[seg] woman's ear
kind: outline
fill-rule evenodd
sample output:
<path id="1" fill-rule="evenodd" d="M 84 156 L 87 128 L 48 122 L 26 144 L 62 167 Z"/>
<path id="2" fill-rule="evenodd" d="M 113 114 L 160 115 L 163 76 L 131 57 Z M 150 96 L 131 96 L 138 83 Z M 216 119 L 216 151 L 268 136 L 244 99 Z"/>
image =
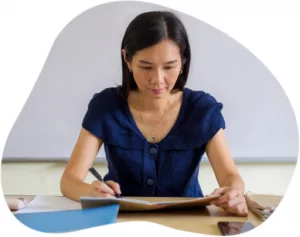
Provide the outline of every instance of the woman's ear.
<path id="1" fill-rule="evenodd" d="M 131 71 L 131 66 L 129 62 L 127 60 L 126 54 L 126 50 L 124 49 L 122 49 L 122 52 L 123 58 L 128 67 L 129 71 Z"/>

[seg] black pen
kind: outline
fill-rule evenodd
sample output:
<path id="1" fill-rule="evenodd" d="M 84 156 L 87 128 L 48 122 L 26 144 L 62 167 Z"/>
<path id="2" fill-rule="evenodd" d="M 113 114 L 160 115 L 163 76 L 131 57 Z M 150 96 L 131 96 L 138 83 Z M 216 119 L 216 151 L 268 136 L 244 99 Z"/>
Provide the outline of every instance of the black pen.
<path id="1" fill-rule="evenodd" d="M 90 167 L 92 168 L 89 168 L 89 170 L 94 176 L 96 178 L 100 181 L 103 182 L 103 180 L 100 174 L 96 171 L 94 167 Z M 121 195 L 118 194 L 114 195 L 118 198 L 121 198 Z"/>

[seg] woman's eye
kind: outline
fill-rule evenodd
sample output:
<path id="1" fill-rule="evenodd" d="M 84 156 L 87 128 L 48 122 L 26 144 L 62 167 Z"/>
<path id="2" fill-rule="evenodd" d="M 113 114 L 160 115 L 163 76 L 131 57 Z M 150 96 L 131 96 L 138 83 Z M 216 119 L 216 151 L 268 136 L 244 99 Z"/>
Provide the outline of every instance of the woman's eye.
<path id="1" fill-rule="evenodd" d="M 164 68 L 168 70 L 174 68 L 172 67 L 168 66 Z"/>
<path id="2" fill-rule="evenodd" d="M 149 70 L 152 68 L 150 67 L 141 67 L 142 69 Z"/>
<path id="3" fill-rule="evenodd" d="M 151 67 L 147 67 L 141 66 L 140 68 L 147 70 L 151 70 L 153 68 Z M 166 70 L 169 70 L 175 67 L 167 66 L 163 68 Z"/>

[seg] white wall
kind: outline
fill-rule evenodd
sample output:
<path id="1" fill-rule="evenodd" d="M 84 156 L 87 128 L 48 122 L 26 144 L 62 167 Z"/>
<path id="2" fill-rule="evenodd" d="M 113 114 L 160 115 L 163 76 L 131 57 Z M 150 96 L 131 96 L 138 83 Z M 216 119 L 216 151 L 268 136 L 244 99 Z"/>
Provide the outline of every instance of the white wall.
<path id="1" fill-rule="evenodd" d="M 1 178 L 2 182 L 2 188 L 5 195 L 61 195 L 59 187 L 60 178 L 66 163 L 60 162 L 4 162 L 2 165 L 2 174 Z M 295 164 L 290 163 L 272 164 L 249 164 L 243 163 L 237 165 L 240 172 L 243 177 L 246 184 L 246 191 L 250 191 L 269 194 L 279 194 L 284 195 L 294 172 Z M 199 175 L 199 180 L 205 194 L 209 193 L 218 186 L 213 172 L 209 164 L 202 164 Z M 107 171 L 106 164 L 96 163 L 95 167 L 100 173 L 105 174 Z M 94 178 L 89 174 L 86 180 L 87 182 L 91 182 Z"/>
<path id="2" fill-rule="evenodd" d="M 117 2 L 98 6 L 83 13 L 68 24 L 58 36 L 54 44 L 36 83 L 8 138 L 4 151 L 4 158 L 12 160 L 16 158 L 27 160 L 31 159 L 40 160 L 67 160 L 76 141 L 83 117 L 87 109 L 87 105 L 93 94 L 109 86 L 113 86 L 121 83 L 121 40 L 128 23 L 139 13 L 151 10 L 161 10 L 163 7 L 141 2 Z M 291 105 L 277 80 L 267 68 L 253 55 L 244 47 L 227 35 L 201 21 L 187 15 L 176 12 L 187 28 L 192 50 L 192 58 L 190 75 L 187 86 L 196 90 L 203 90 L 212 94 L 216 99 L 224 104 L 223 112 L 227 127 L 225 131 L 232 155 L 235 160 L 251 161 L 255 162 L 281 160 L 285 162 L 289 160 L 295 160 L 298 155 L 298 137 L 296 121 Z M 99 157 L 105 157 L 104 150 L 100 149 Z"/>

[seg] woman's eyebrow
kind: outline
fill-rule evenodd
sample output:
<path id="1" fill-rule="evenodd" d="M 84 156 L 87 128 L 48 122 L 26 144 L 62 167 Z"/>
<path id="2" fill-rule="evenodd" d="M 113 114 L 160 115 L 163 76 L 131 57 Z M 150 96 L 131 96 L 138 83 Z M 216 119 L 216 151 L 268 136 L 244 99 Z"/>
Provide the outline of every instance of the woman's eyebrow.
<path id="1" fill-rule="evenodd" d="M 151 62 L 143 60 L 139 60 L 140 63 L 147 64 L 154 64 Z M 172 60 L 164 63 L 165 64 L 172 64 L 178 61 L 176 60 Z"/>
<path id="2" fill-rule="evenodd" d="M 172 64 L 178 61 L 176 60 L 172 60 L 165 63 L 166 64 Z"/>
<path id="3" fill-rule="evenodd" d="M 147 61 L 141 60 L 139 60 L 140 63 L 147 64 L 154 64 L 152 63 Z"/>

